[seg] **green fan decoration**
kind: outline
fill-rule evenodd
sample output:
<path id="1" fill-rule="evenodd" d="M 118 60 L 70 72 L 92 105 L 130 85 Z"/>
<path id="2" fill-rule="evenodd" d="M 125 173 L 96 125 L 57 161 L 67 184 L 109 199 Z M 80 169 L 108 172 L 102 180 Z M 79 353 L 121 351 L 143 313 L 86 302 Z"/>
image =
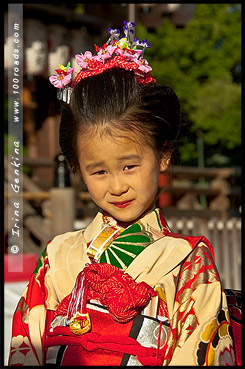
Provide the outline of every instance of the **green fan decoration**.
<path id="1" fill-rule="evenodd" d="M 128 267 L 135 257 L 141 253 L 147 245 L 148 246 L 151 242 L 151 240 L 147 233 L 142 231 L 140 225 L 136 223 L 132 225 L 120 234 L 102 254 L 99 261 L 101 263 L 107 263 L 115 266 L 121 269 Z"/>

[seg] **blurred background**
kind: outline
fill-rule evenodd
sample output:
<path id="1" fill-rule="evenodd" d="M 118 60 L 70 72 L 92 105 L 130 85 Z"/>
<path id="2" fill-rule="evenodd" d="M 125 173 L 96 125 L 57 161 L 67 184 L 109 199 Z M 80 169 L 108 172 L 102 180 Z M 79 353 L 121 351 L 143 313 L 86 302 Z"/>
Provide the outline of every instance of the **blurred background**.
<path id="1" fill-rule="evenodd" d="M 23 48 L 24 64 L 23 87 L 23 162 L 24 166 L 23 181 L 23 199 L 24 271 L 22 275 L 5 272 L 5 282 L 14 289 L 17 281 L 27 281 L 48 241 L 57 234 L 86 227 L 98 210 L 90 198 L 79 176 L 70 172 L 59 149 L 58 138 L 60 111 L 55 89 L 48 80 L 59 64 L 66 65 L 70 61 L 77 71 L 74 55 L 89 50 L 94 52 L 94 44 L 101 46 L 108 40 L 108 27 L 122 29 L 124 20 L 136 21 L 136 35 L 140 40 L 145 39 L 152 45 L 145 52 L 145 57 L 153 69 L 153 75 L 158 82 L 173 87 L 180 99 L 183 112 L 182 134 L 173 166 L 163 175 L 159 176 L 159 185 L 164 190 L 158 202 L 171 229 L 176 232 L 195 235 L 205 235 L 213 245 L 218 269 L 225 288 L 241 289 L 241 71 L 241 4 L 104 4 L 72 4 L 60 2 L 59 4 L 23 4 Z M 11 37 L 7 31 L 8 8 L 5 12 L 4 56 L 5 116 L 4 127 L 5 181 L 6 187 L 9 179 L 7 171 L 8 137 L 8 71 L 13 68 L 13 61 L 8 58 L 8 43 Z M 5 218 L 5 259 L 7 263 L 9 226 Z M 5 207 L 7 207 L 9 194 L 5 192 Z"/>

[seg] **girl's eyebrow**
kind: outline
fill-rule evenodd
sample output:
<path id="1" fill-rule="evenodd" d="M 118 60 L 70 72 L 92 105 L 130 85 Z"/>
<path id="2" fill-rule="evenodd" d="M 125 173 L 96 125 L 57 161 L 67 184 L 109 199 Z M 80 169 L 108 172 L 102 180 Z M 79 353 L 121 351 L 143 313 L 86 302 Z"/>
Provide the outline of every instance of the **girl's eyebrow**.
<path id="1" fill-rule="evenodd" d="M 132 160 L 136 160 L 141 161 L 141 157 L 139 155 L 135 154 L 130 154 L 132 155 L 127 155 L 119 157 L 118 158 L 119 161 Z M 105 162 L 101 161 L 99 162 L 91 163 L 86 165 L 85 168 L 87 170 L 93 170 L 101 166 L 105 165 Z"/>
<path id="2" fill-rule="evenodd" d="M 103 166 L 104 164 L 104 162 L 99 162 L 95 163 L 92 163 L 85 166 L 85 169 L 88 170 L 93 170 L 100 166 Z"/>
<path id="3" fill-rule="evenodd" d="M 141 160 L 141 157 L 139 155 L 135 154 L 130 154 L 132 155 L 127 155 L 120 157 L 118 157 L 119 162 L 120 161 L 129 160 Z"/>

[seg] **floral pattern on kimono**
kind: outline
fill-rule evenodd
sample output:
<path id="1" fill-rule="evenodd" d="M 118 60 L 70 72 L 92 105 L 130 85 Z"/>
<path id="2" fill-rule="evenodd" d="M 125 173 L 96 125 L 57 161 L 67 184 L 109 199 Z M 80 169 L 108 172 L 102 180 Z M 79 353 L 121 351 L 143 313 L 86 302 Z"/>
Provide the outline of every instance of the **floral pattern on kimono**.
<path id="1" fill-rule="evenodd" d="M 171 232 L 159 209 L 155 209 L 137 222 L 140 226 L 142 231 L 150 237 L 150 243 L 127 265 L 122 270 L 127 273 L 138 283 L 144 281 L 156 291 L 161 302 L 158 314 L 168 314 L 170 329 L 170 333 L 164 346 L 159 349 L 158 353 L 163 366 L 170 365 L 197 365 L 201 366 L 224 365 L 235 365 L 234 351 L 230 328 L 230 322 L 226 299 L 214 261 L 214 255 L 212 247 L 206 237 L 198 237 L 181 235 Z M 36 366 L 45 364 L 45 339 L 55 312 L 61 301 L 70 294 L 75 284 L 76 278 L 86 264 L 91 262 L 86 252 L 88 246 L 101 229 L 104 219 L 102 213 L 98 213 L 90 225 L 84 230 L 71 232 L 55 237 L 47 246 L 41 256 L 37 267 L 19 303 L 13 318 L 13 327 L 9 365 L 14 366 L 32 365 Z M 112 353 L 104 351 L 109 358 Z M 88 352 L 91 357 L 93 352 Z"/>

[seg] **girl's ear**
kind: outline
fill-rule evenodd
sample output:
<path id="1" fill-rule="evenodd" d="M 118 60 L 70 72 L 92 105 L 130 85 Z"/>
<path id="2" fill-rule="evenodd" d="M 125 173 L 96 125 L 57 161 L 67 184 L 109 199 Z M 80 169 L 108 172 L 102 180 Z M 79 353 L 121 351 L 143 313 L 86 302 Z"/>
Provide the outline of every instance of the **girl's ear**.
<path id="1" fill-rule="evenodd" d="M 171 158 L 171 154 L 172 154 L 170 151 L 168 152 L 163 153 L 161 158 L 160 161 L 160 172 L 162 172 L 166 171 L 169 166 Z"/>

